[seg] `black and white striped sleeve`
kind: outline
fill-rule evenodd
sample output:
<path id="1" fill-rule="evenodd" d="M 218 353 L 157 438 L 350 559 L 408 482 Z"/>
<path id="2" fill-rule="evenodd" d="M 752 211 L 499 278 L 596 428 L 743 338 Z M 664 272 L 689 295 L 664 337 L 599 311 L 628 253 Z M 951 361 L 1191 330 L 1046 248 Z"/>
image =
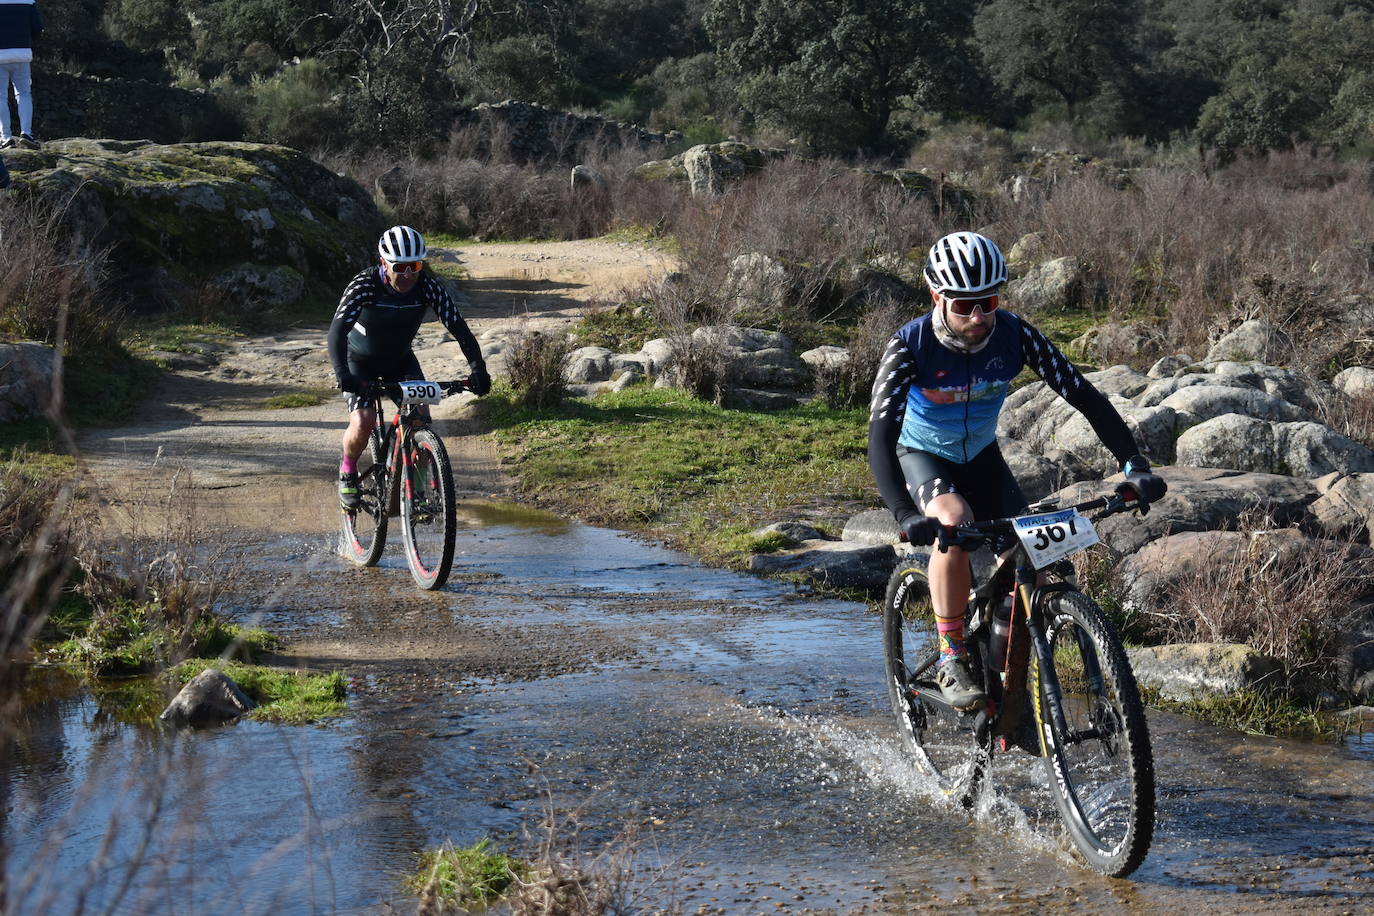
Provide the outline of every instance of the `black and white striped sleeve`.
<path id="1" fill-rule="evenodd" d="M 329 355 L 337 378 L 342 379 L 348 370 L 347 357 L 347 338 L 363 307 L 375 299 L 376 292 L 375 283 L 371 275 L 374 271 L 368 270 L 360 273 L 351 280 L 343 292 L 327 335 Z"/>
<path id="2" fill-rule="evenodd" d="M 895 335 L 889 342 L 882 357 L 872 390 L 868 439 L 868 458 L 870 469 L 883 500 L 899 521 L 919 511 L 907 489 L 896 452 L 901 431 L 909 389 L 915 373 L 915 360 L 903 338 Z"/>
<path id="3" fill-rule="evenodd" d="M 445 328 L 455 339 L 471 367 L 484 366 L 484 360 L 478 343 L 443 284 L 431 276 L 425 276 L 425 292 L 426 302 Z"/>
<path id="4" fill-rule="evenodd" d="M 1120 414 L 1105 395 L 1095 388 L 1055 345 L 1041 332 L 1022 319 L 1021 324 L 1022 352 L 1026 363 L 1040 378 L 1086 418 L 1099 438 L 1122 466 L 1132 456 L 1139 452 L 1134 436 Z"/>

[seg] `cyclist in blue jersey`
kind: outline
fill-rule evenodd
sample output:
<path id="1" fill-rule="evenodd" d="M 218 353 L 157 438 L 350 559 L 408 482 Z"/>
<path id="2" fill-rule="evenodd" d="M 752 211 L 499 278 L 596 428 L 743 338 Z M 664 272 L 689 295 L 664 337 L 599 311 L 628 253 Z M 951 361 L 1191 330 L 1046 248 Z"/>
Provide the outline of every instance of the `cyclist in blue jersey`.
<path id="1" fill-rule="evenodd" d="M 1106 397 L 1089 383 L 1056 346 L 1024 319 L 999 308 L 999 292 L 1007 277 L 1006 261 L 996 243 L 978 233 L 963 231 L 944 236 L 930 249 L 924 273 L 933 301 L 932 311 L 903 325 L 888 343 L 874 383 L 869 428 L 868 462 L 882 497 L 910 543 L 927 546 L 935 543 L 939 527 L 1017 514 L 1026 502 L 996 443 L 996 422 L 1012 381 L 1026 365 L 1087 418 L 1095 432 L 1119 462 L 1143 508 L 1163 494 L 1163 482 L 1153 474 L 1124 420 Z M 942 657 L 936 679 L 946 700 L 957 709 L 969 711 L 982 707 L 987 699 L 969 671 L 964 654 L 963 627 L 971 580 L 967 554 L 959 547 L 931 552 L 928 575 Z"/>
<path id="2" fill-rule="evenodd" d="M 344 509 L 356 509 L 359 504 L 357 464 L 376 420 L 375 410 L 363 398 L 372 380 L 412 380 L 425 378 L 411 345 L 428 312 L 432 311 L 458 343 L 469 365 L 471 390 L 480 396 L 489 392 L 491 383 L 479 345 L 442 283 L 423 266 L 428 250 L 422 234 L 408 226 L 394 226 L 383 234 L 378 245 L 379 263 L 358 273 L 345 289 L 328 332 L 328 348 L 339 388 L 345 393 L 350 420 L 343 437 L 339 476 L 339 501 Z"/>

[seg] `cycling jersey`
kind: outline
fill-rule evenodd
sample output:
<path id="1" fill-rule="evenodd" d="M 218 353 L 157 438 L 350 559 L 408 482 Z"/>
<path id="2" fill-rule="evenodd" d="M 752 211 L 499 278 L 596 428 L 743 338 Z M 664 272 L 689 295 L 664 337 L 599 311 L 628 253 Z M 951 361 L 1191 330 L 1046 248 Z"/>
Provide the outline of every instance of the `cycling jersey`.
<path id="1" fill-rule="evenodd" d="M 370 267 L 357 274 L 346 287 L 328 333 L 329 354 L 337 377 L 342 378 L 349 372 L 349 361 L 369 365 L 390 365 L 404 363 L 427 312 L 432 311 L 458 343 L 469 364 L 474 367 L 484 366 L 480 347 L 443 285 L 427 269 L 411 291 L 402 295 L 385 283 L 381 267 Z"/>
<path id="2" fill-rule="evenodd" d="M 1121 464 L 1138 451 L 1131 431 L 1105 396 L 1089 383 L 1060 350 L 1028 322 L 1009 312 L 999 310 L 986 344 L 973 353 L 954 352 L 937 341 L 930 312 L 904 325 L 887 344 L 874 385 L 869 426 L 869 464 L 882 496 L 899 520 L 917 511 L 898 462 L 898 446 L 932 454 L 956 464 L 967 464 L 995 441 L 997 420 L 1013 379 L 1027 366 L 1088 419 L 1095 432 Z"/>

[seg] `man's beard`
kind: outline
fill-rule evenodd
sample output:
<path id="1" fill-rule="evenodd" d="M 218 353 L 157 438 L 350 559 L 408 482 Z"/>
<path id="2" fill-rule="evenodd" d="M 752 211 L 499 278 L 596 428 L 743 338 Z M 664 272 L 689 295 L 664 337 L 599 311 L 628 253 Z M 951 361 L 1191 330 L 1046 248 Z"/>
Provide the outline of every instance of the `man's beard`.
<path id="1" fill-rule="evenodd" d="M 990 339 L 992 331 L 995 326 L 996 317 L 995 313 L 988 316 L 987 332 L 980 340 L 970 340 L 965 335 L 953 331 L 948 325 L 945 319 L 945 309 L 948 305 L 940 305 L 933 310 L 932 322 L 937 338 L 942 345 L 957 352 L 970 353 L 975 353 L 984 348 Z"/>

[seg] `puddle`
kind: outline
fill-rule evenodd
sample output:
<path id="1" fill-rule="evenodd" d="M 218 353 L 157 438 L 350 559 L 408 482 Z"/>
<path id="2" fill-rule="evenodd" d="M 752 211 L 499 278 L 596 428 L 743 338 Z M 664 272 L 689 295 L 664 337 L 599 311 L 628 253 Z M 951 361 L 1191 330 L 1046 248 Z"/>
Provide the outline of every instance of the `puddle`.
<path id="1" fill-rule="evenodd" d="M 1152 712 L 1160 795 L 1158 837 L 1144 867 L 1131 882 L 1107 881 L 1082 871 L 1063 848 L 1056 819 L 1030 814 L 1010 787 L 1037 778 L 1038 760 L 1005 758 L 1003 789 L 972 820 L 922 783 L 903 756 L 886 708 L 878 618 L 860 603 L 816 600 L 787 584 L 698 567 L 682 555 L 617 534 L 504 507 L 465 503 L 454 580 L 437 595 L 415 590 L 394 549 L 381 569 L 351 569 L 335 556 L 330 534 L 259 539 L 235 608 L 273 630 L 355 650 L 359 639 L 387 650 L 344 662 L 350 681 L 348 715 L 323 726 L 292 728 L 249 722 L 194 734 L 121 723 L 95 700 L 43 673 L 28 705 L 18 750 L 1 775 L 12 912 L 71 912 L 83 897 L 89 910 L 137 913 L 374 913 L 415 908 L 400 882 L 421 850 L 449 841 L 466 846 L 486 836 L 501 850 L 525 855 L 547 807 L 591 852 L 610 842 L 632 859 L 645 908 L 707 913 L 901 913 L 970 909 L 994 913 L 1148 912 L 1180 906 L 1197 913 L 1306 912 L 1319 903 L 1350 910 L 1374 908 L 1373 767 L 1364 738 L 1341 748 L 1245 737 Z M 413 635 L 430 655 L 403 658 L 390 642 Z"/>

